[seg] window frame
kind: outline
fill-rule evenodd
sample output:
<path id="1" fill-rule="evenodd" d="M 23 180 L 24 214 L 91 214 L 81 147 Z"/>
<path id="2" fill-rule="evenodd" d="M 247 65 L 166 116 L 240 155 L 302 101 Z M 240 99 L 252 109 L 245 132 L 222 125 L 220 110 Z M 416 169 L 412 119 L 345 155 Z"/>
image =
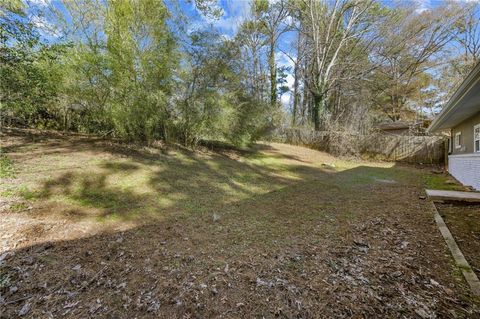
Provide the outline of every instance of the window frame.
<path id="1" fill-rule="evenodd" d="M 474 124 L 473 131 L 473 152 L 476 153 L 480 153 L 480 123 L 479 123 L 475 125 Z M 479 134 L 477 139 L 476 140 L 475 132 L 478 128 L 479 132 Z M 479 141 L 479 149 L 476 149 L 476 142 Z"/>
<path id="2" fill-rule="evenodd" d="M 456 149 L 460 149 L 461 147 L 461 132 L 456 132 L 454 136 L 454 148 Z M 458 140 L 457 142 L 457 138 L 458 136 Z"/>

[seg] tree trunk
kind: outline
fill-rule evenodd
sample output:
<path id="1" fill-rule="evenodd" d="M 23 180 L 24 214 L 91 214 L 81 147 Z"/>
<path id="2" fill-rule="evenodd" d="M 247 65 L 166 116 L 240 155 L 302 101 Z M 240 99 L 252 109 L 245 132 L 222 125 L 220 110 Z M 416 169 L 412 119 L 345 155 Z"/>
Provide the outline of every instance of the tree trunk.
<path id="1" fill-rule="evenodd" d="M 311 94 L 313 98 L 312 115 L 312 119 L 314 126 L 315 130 L 318 131 L 320 130 L 322 125 L 321 120 L 321 115 L 326 111 L 327 107 L 327 105 L 326 94 L 320 94 L 312 92 L 311 93 Z"/>
<path id="2" fill-rule="evenodd" d="M 294 73 L 294 93 L 293 91 L 294 98 L 293 102 L 292 119 L 292 126 L 295 126 L 296 124 L 296 118 L 298 110 L 299 98 L 298 85 L 299 87 L 298 74 L 298 59 L 296 64 L 295 62 Z"/>
<path id="3" fill-rule="evenodd" d="M 269 58 L 270 78 L 270 82 L 271 86 L 270 91 L 270 98 L 271 104 L 273 107 L 276 103 L 277 99 L 277 80 L 276 78 L 277 76 L 275 60 L 275 43 L 271 41 L 270 46 Z"/>
<path id="4" fill-rule="evenodd" d="M 312 95 L 309 90 L 305 90 L 305 95 L 306 97 L 305 104 L 308 117 L 308 119 L 312 121 L 313 123 L 313 106 L 312 108 L 313 102 L 312 104 L 313 100 Z"/>
<path id="5" fill-rule="evenodd" d="M 301 57 L 300 57 L 302 53 L 301 50 L 302 39 L 301 37 L 302 33 L 300 31 L 297 38 L 297 46 L 296 59 L 294 67 L 294 96 L 293 107 L 292 126 L 295 126 L 297 121 L 297 114 L 299 111 L 300 96 L 299 87 L 300 80 L 299 78 L 302 66 L 301 63 Z M 304 107 L 301 112 L 303 117 L 304 113 Z"/>
<path id="6" fill-rule="evenodd" d="M 320 130 L 320 115 L 322 110 L 323 102 L 324 104 L 324 99 L 322 95 L 314 94 L 313 95 L 314 102 L 313 104 L 312 113 L 312 118 L 314 125 L 315 132 Z"/>
<path id="7" fill-rule="evenodd" d="M 252 79 L 253 87 L 253 94 L 256 99 L 258 99 L 258 90 L 257 71 L 257 60 L 256 51 L 252 51 L 253 59 L 253 75 Z"/>

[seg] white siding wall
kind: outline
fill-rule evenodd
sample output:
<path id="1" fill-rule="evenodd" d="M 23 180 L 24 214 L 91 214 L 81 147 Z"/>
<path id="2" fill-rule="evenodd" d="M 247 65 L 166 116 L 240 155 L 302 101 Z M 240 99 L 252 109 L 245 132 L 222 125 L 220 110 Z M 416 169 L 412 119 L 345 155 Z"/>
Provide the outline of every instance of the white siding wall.
<path id="1" fill-rule="evenodd" d="M 453 176 L 464 185 L 471 186 L 477 190 L 480 190 L 480 154 L 464 154 L 460 155 L 449 155 L 449 173 Z"/>

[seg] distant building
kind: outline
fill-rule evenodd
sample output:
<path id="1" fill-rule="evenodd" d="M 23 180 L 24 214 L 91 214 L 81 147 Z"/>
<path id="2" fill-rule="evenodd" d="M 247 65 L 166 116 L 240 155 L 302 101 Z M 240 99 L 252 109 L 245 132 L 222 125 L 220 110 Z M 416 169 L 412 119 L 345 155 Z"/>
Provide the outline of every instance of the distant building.
<path id="1" fill-rule="evenodd" d="M 470 186 L 480 191 L 480 62 L 475 67 L 465 79 L 457 90 L 450 99 L 441 112 L 432 123 L 428 129 L 429 132 L 434 132 L 449 131 L 450 138 L 449 149 L 449 173 L 465 185 Z"/>
<path id="2" fill-rule="evenodd" d="M 379 123 L 373 126 L 373 131 L 381 133 L 388 135 L 425 135 L 424 121 L 398 121 L 396 122 L 387 122 Z"/>

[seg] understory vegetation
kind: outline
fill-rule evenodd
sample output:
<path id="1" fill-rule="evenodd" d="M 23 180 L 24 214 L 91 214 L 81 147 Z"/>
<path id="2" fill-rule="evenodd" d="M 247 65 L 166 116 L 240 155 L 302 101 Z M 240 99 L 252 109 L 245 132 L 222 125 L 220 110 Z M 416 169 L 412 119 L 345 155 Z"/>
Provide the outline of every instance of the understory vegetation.
<path id="1" fill-rule="evenodd" d="M 2 125 L 93 133 L 140 141 L 164 140 L 195 146 L 202 140 L 219 140 L 241 145 L 257 140 L 276 128 L 289 126 L 334 131 L 365 132 L 373 123 L 381 121 L 423 120 L 440 108 L 459 81 L 478 60 L 480 39 L 477 3 L 466 4 L 445 2 L 424 10 L 406 2 L 396 4 L 365 0 L 282 0 L 276 1 L 256 0 L 249 2 L 240 18 L 227 20 L 233 15 L 215 0 L 65 1 L 35 1 L 7 0 L 0 6 L 0 78 L 0 108 Z"/>

